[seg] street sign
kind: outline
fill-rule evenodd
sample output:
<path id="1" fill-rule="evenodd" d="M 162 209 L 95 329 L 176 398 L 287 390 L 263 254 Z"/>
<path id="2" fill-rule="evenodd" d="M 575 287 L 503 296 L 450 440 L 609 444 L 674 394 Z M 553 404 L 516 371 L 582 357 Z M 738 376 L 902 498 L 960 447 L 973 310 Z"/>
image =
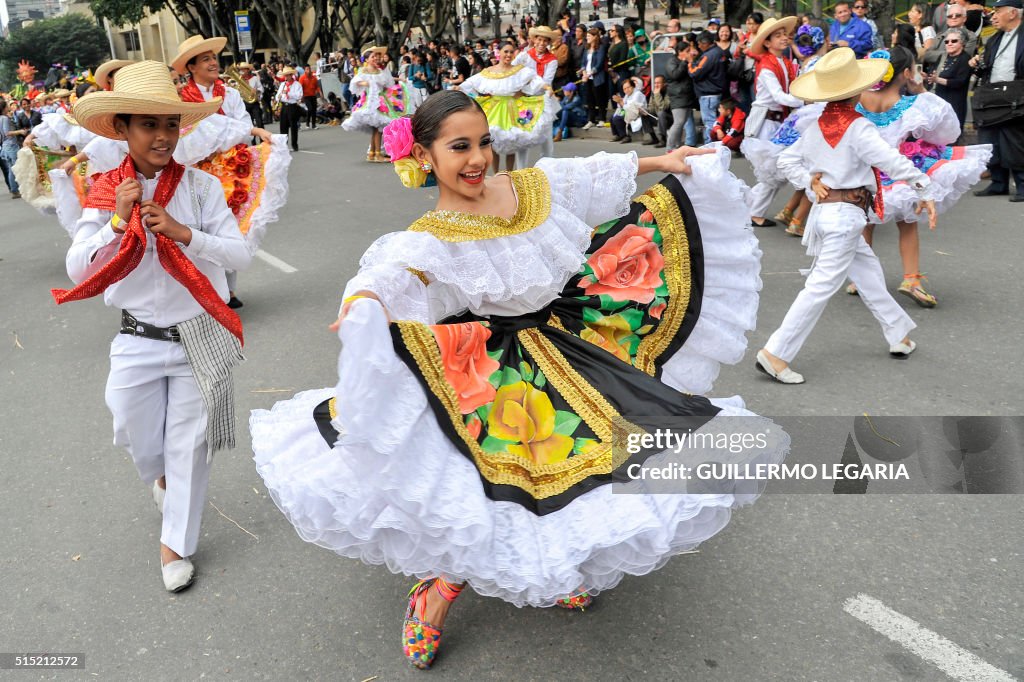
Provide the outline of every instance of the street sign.
<path id="1" fill-rule="evenodd" d="M 239 48 L 242 51 L 248 51 L 253 50 L 250 19 L 248 11 L 235 11 L 235 22 Z"/>

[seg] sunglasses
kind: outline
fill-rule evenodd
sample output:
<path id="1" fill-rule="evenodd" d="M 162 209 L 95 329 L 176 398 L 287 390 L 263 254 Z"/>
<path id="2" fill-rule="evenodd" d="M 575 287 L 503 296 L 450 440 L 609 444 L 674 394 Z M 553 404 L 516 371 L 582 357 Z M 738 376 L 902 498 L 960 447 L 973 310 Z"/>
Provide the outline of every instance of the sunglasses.
<path id="1" fill-rule="evenodd" d="M 953 14 L 947 13 L 947 14 L 947 19 L 952 18 L 964 18 L 966 14 L 960 13 Z"/>
<path id="2" fill-rule="evenodd" d="M 854 5 L 853 8 L 856 9 L 867 9 L 867 6 L 863 5 Z"/>
<path id="3" fill-rule="evenodd" d="M 961 42 L 958 40 L 945 40 L 944 43 L 947 44 L 958 44 Z"/>

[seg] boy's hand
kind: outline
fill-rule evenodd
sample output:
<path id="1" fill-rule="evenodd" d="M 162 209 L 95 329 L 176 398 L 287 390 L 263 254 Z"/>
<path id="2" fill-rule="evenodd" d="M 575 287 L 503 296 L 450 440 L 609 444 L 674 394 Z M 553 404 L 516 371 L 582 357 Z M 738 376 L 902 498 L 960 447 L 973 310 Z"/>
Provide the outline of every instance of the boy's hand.
<path id="1" fill-rule="evenodd" d="M 823 201 L 829 196 L 830 188 L 821 182 L 821 173 L 818 173 L 812 176 L 811 188 L 819 201 Z"/>
<path id="2" fill-rule="evenodd" d="M 134 205 L 141 200 L 142 194 L 142 186 L 135 178 L 129 178 L 122 181 L 115 190 L 115 197 L 116 213 L 123 223 L 127 223 L 130 219 Z M 116 233 L 124 233 L 124 228 L 113 228 Z"/>
<path id="3" fill-rule="evenodd" d="M 191 242 L 192 230 L 173 219 L 162 206 L 150 199 L 141 203 L 141 214 L 144 224 L 149 231 L 155 234 L 162 234 L 175 241 L 187 245 Z"/>

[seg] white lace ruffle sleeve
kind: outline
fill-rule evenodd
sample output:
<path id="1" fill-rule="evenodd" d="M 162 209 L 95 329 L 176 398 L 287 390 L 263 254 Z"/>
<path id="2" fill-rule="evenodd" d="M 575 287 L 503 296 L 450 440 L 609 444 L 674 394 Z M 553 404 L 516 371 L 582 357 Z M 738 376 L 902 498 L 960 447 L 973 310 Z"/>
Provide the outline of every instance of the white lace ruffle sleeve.
<path id="1" fill-rule="evenodd" d="M 637 157 L 635 153 L 617 154 L 600 152 L 592 156 L 583 158 L 541 158 L 535 166 L 544 171 L 551 185 L 552 202 L 561 206 L 590 226 L 598 225 L 628 213 L 631 198 L 636 193 Z"/>
<path id="2" fill-rule="evenodd" d="M 58 149 L 63 146 L 73 146 L 81 150 L 97 136 L 76 123 L 72 123 L 69 116 L 61 112 L 47 114 L 42 117 L 42 123 L 34 128 L 32 132 L 39 145 L 52 149 Z"/>
<path id="3" fill-rule="evenodd" d="M 951 145 L 959 138 L 961 131 L 958 119 L 951 105 L 933 93 L 922 93 L 914 99 L 913 104 L 898 114 L 898 119 L 887 125 L 878 125 L 879 131 L 887 143 L 897 146 L 911 137 L 939 146 Z"/>
<path id="4" fill-rule="evenodd" d="M 184 165 L 194 165 L 202 161 L 214 153 L 225 151 L 240 143 L 248 144 L 251 140 L 252 120 L 248 119 L 244 121 L 221 114 L 213 114 L 189 129 L 182 132 L 174 153 L 174 159 Z"/>

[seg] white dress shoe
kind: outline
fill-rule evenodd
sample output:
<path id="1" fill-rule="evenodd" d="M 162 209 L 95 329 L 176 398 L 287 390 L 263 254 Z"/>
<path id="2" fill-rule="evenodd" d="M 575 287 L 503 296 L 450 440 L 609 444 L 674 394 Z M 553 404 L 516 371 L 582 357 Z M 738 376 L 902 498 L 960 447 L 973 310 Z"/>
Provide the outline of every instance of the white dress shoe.
<path id="1" fill-rule="evenodd" d="M 909 340 L 909 345 L 901 342 L 897 344 L 891 345 L 889 351 L 891 356 L 898 358 L 905 358 L 911 354 L 916 348 L 916 344 L 913 340 Z"/>
<path id="2" fill-rule="evenodd" d="M 182 591 L 189 587 L 193 584 L 195 577 L 195 570 L 193 565 L 187 558 L 170 562 L 162 566 L 162 575 L 164 584 L 167 591 L 174 593 Z"/>
<path id="3" fill-rule="evenodd" d="M 756 368 L 781 383 L 788 384 L 803 384 L 805 380 L 803 376 L 793 371 L 787 367 L 780 372 L 776 371 L 763 351 L 758 351 L 756 358 Z"/>
<path id="4" fill-rule="evenodd" d="M 159 487 L 158 483 L 154 480 L 153 489 L 153 498 L 159 512 L 163 515 L 163 505 L 166 492 L 165 489 Z"/>

